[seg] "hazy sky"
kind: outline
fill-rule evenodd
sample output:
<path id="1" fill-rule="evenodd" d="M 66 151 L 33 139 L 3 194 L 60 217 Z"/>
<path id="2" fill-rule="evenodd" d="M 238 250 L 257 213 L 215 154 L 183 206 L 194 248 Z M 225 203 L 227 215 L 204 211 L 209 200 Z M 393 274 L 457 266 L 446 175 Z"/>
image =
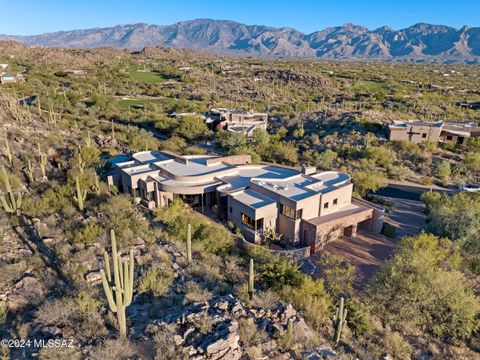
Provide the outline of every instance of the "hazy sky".
<path id="1" fill-rule="evenodd" d="M 170 24 L 178 21 L 202 18 L 227 19 L 249 24 L 268 25 L 278 27 L 292 27 L 307 33 L 328 27 L 341 25 L 348 22 L 374 29 L 383 25 L 387 25 L 396 29 L 404 28 L 419 22 L 450 25 L 458 28 L 464 25 L 480 26 L 480 0 L 385 0 L 381 1 L 369 0 L 316 0 L 225 0 L 221 1 L 213 0 L 139 0 L 133 1 L 115 0 L 0 0 L 0 11 L 2 15 L 0 22 L 0 33 L 15 35 L 39 34 L 43 32 L 113 26 L 119 24 L 128 24 L 141 22 L 153 24 Z"/>

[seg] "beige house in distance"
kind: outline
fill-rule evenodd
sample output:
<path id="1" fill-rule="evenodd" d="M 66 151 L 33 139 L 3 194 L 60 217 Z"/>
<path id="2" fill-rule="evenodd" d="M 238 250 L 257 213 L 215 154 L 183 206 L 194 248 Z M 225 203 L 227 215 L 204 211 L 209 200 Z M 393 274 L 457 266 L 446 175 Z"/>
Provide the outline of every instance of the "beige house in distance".
<path id="1" fill-rule="evenodd" d="M 454 122 L 426 122 L 418 120 L 412 120 L 408 121 L 394 121 L 388 126 L 389 140 L 394 141 L 408 141 L 413 143 L 432 142 L 445 142 L 460 145 L 465 145 L 468 141 L 470 137 L 476 136 L 480 136 L 480 128 L 477 123 L 472 122 L 468 123 Z"/>
<path id="2" fill-rule="evenodd" d="M 222 157 L 206 156 L 182 156 L 166 151 L 145 151 L 115 158 L 112 162 L 112 170 L 107 179 L 109 185 L 115 185 L 123 192 L 132 194 L 143 204 L 149 208 L 165 206 L 176 197 L 180 197 L 192 207 L 202 212 L 213 213 L 218 219 L 232 222 L 241 229 L 248 241 L 259 243 L 265 230 L 274 229 L 289 243 L 311 247 L 311 252 L 321 249 L 326 243 L 342 235 L 355 236 L 358 225 L 377 233 L 382 230 L 384 209 L 361 199 L 352 198 L 353 185 L 348 174 L 334 171 L 318 172 L 313 167 L 303 166 L 301 170 L 274 165 L 251 165 L 249 155 L 239 155 Z"/>
<path id="3" fill-rule="evenodd" d="M 248 112 L 243 110 L 233 109 L 218 108 L 212 109 L 206 114 L 206 123 L 214 130 L 224 130 L 232 132 L 244 133 L 248 136 L 252 135 L 254 129 L 259 128 L 265 130 L 267 129 L 268 121 L 268 114 L 264 113 Z"/>

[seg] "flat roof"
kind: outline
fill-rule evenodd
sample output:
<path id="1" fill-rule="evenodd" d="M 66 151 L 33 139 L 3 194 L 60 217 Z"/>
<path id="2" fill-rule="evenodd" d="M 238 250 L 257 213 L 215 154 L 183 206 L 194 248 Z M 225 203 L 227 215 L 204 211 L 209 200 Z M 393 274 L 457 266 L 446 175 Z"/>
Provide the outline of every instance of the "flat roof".
<path id="1" fill-rule="evenodd" d="M 250 189 L 247 189 L 231 195 L 232 197 L 237 200 L 243 204 L 256 209 L 269 205 L 276 203 L 274 200 L 269 198 Z"/>
<path id="2" fill-rule="evenodd" d="M 314 195 L 318 195 L 318 192 L 310 189 L 307 187 L 315 183 L 321 181 L 301 174 L 285 179 L 264 179 L 266 180 L 256 179 L 251 181 L 273 192 L 296 201 L 301 200 Z"/>
<path id="3" fill-rule="evenodd" d="M 203 156 L 205 157 L 191 158 L 185 158 L 189 161 L 185 163 L 175 160 L 168 162 L 160 162 L 155 164 L 156 166 L 169 172 L 177 176 L 198 176 L 216 173 L 217 172 L 228 169 L 234 166 L 221 162 L 214 163 L 207 166 L 206 160 L 212 157 Z"/>
<path id="4" fill-rule="evenodd" d="M 237 189 L 247 187 L 252 179 L 253 178 L 277 179 L 281 179 L 293 176 L 299 173 L 297 170 L 292 169 L 278 166 L 270 165 L 245 165 L 237 167 L 238 173 L 227 176 L 222 176 L 222 181 L 223 181 L 230 185 L 231 189 Z"/>
<path id="5" fill-rule="evenodd" d="M 141 151 L 143 152 L 138 152 L 132 155 L 132 158 L 142 163 L 146 163 L 162 161 L 170 159 L 169 158 L 169 157 L 158 151 Z"/>
<path id="6" fill-rule="evenodd" d="M 153 151 L 144 151 L 132 155 L 128 162 L 124 156 L 117 159 L 116 166 L 129 175 L 140 175 L 144 174 L 164 185 L 189 188 L 197 186 L 209 186 L 225 184 L 220 191 L 225 191 L 246 204 L 264 204 L 267 198 L 250 190 L 235 196 L 236 191 L 249 188 L 249 184 L 253 183 L 281 196 L 297 201 L 333 190 L 350 181 L 350 176 L 345 173 L 333 171 L 322 172 L 309 175 L 305 175 L 296 169 L 274 165 L 234 165 L 221 161 L 208 164 L 208 160 L 217 157 L 205 155 L 182 156 L 167 152 Z"/>
<path id="7" fill-rule="evenodd" d="M 371 209 L 354 203 L 350 203 L 334 212 L 326 215 L 316 217 L 307 221 L 312 224 L 317 225 L 324 224 L 339 218 L 344 218 L 356 214 L 366 211 L 370 211 Z"/>

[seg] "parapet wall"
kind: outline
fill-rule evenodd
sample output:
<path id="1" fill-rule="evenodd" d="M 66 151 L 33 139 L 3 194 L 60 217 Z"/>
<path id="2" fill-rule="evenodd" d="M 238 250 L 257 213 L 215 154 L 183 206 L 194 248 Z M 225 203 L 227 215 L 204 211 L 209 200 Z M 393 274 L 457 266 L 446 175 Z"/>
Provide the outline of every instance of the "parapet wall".
<path id="1" fill-rule="evenodd" d="M 222 157 L 220 157 L 208 159 L 206 161 L 207 166 L 210 165 L 222 162 L 227 163 L 233 165 L 244 165 L 251 164 L 251 156 L 249 155 L 242 154 L 240 155 L 234 155 Z"/>

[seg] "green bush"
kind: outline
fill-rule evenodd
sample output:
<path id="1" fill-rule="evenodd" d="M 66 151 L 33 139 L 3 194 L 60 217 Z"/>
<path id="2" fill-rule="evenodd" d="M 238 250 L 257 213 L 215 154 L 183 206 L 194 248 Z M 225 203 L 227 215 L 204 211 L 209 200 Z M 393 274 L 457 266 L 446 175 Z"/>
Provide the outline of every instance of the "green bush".
<path id="1" fill-rule="evenodd" d="M 468 285 L 462 273 L 458 270 L 462 260 L 456 247 L 447 239 L 442 239 L 430 234 L 423 233 L 415 237 L 406 237 L 401 240 L 392 259 L 383 264 L 368 290 L 368 296 L 377 313 L 391 326 L 405 332 L 417 329 L 431 333 L 439 338 L 458 339 L 467 339 L 480 328 L 480 301 Z"/>
<path id="2" fill-rule="evenodd" d="M 396 228 L 392 225 L 384 221 L 381 233 L 386 236 L 390 238 L 395 238 L 396 234 Z"/>
<path id="3" fill-rule="evenodd" d="M 153 268 L 142 273 L 138 287 L 138 291 L 142 293 L 150 292 L 155 296 L 160 296 L 164 295 L 172 284 L 174 279 L 173 271 L 165 268 Z"/>
<path id="4" fill-rule="evenodd" d="M 288 285 L 283 287 L 280 292 L 282 298 L 293 305 L 297 310 L 301 311 L 307 322 L 312 326 L 317 329 L 321 328 L 328 319 L 331 305 L 331 298 L 324 288 L 323 280 L 321 279 L 314 280 L 308 276 L 300 275 L 299 278 L 294 285 Z"/>
<path id="5" fill-rule="evenodd" d="M 346 302 L 346 306 L 348 310 L 348 327 L 358 336 L 362 336 L 370 331 L 372 327 L 370 309 L 360 301 L 355 298 L 351 298 Z"/>
<path id="6" fill-rule="evenodd" d="M 81 243 L 87 245 L 91 245 L 98 236 L 102 230 L 102 228 L 94 223 L 88 222 L 90 223 L 83 224 L 81 228 L 74 232 L 72 236 L 72 239 L 74 243 Z"/>

